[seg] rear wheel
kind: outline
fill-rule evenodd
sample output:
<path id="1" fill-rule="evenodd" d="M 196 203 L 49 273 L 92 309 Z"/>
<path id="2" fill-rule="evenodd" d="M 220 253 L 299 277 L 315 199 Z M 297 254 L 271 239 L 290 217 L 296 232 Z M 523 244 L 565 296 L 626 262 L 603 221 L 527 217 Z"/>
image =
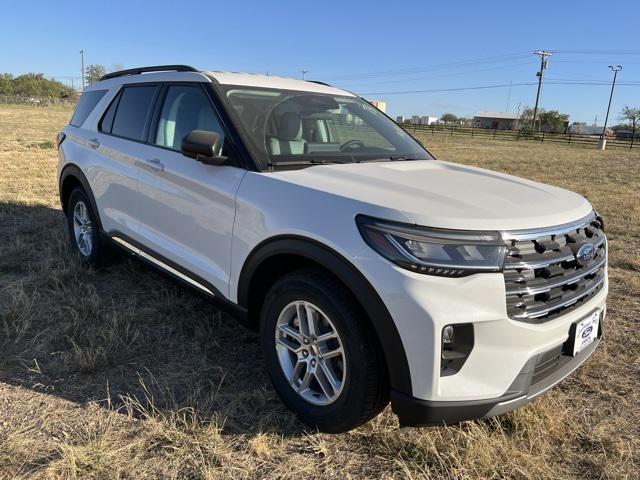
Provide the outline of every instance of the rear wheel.
<path id="1" fill-rule="evenodd" d="M 388 401 L 389 388 L 386 367 L 379 344 L 361 308 L 344 286 L 330 275 L 319 269 L 305 269 L 285 276 L 278 280 L 268 292 L 261 314 L 261 337 L 266 366 L 276 389 L 285 404 L 307 424 L 322 431 L 331 432 L 346 431 L 367 421 L 379 413 Z"/>
<path id="2" fill-rule="evenodd" d="M 88 197 L 82 188 L 78 187 L 70 194 L 67 210 L 67 215 L 70 244 L 72 249 L 83 263 L 94 266 L 98 266 L 104 259 L 104 249 L 100 238 L 98 225 Z"/>

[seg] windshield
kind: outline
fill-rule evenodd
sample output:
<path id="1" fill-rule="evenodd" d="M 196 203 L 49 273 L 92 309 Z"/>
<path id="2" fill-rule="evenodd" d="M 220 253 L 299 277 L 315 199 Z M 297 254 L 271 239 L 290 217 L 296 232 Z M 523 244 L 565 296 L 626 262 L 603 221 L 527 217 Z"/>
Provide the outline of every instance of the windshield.
<path id="1" fill-rule="evenodd" d="M 432 159 L 425 149 L 401 128 L 370 104 L 357 97 L 332 95 L 307 92 L 235 86 L 229 86 L 224 93 L 233 109 L 233 113 L 261 169 L 271 166 L 292 167 L 305 166 L 322 163 L 354 163 L 366 161 Z"/>

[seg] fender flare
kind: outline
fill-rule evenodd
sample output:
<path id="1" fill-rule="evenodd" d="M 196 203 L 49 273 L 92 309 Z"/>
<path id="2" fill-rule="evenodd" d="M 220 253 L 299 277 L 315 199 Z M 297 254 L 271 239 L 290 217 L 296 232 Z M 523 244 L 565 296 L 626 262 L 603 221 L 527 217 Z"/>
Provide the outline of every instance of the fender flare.
<path id="1" fill-rule="evenodd" d="M 387 364 L 391 387 L 395 390 L 408 394 L 412 394 L 411 378 L 407 356 L 397 328 L 386 306 L 374 288 L 359 270 L 345 257 L 319 242 L 305 237 L 284 235 L 265 240 L 254 248 L 247 258 L 240 274 L 238 286 L 238 304 L 245 308 L 249 307 L 249 291 L 253 275 L 264 261 L 275 256 L 284 254 L 299 256 L 325 267 L 350 289 L 362 306 L 369 318 L 382 347 Z"/>
<path id="2" fill-rule="evenodd" d="M 63 186 L 66 180 L 71 177 L 78 181 L 87 195 L 92 209 L 95 214 L 99 228 L 102 232 L 103 229 L 98 208 L 91 188 L 89 182 L 79 166 L 75 164 L 68 164 L 62 169 L 59 180 L 59 193 L 61 205 L 64 212 L 66 213 L 66 207 L 65 200 L 63 196 Z"/>

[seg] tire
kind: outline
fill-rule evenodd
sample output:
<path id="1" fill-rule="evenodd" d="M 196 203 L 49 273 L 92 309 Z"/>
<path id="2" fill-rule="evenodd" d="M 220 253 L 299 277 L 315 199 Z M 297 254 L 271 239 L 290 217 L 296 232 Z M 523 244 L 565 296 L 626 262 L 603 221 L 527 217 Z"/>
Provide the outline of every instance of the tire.
<path id="1" fill-rule="evenodd" d="M 105 249 L 102 243 L 96 215 L 92 208 L 88 197 L 83 188 L 79 187 L 73 190 L 69 198 L 67 213 L 67 220 L 69 232 L 69 238 L 71 249 L 78 257 L 83 264 L 94 267 L 97 267 L 103 264 L 106 254 Z"/>
<path id="2" fill-rule="evenodd" d="M 306 424 L 323 432 L 334 433 L 347 431 L 364 423 L 377 415 L 389 402 L 389 380 L 382 350 L 369 322 L 359 304 L 342 283 L 321 269 L 310 268 L 288 274 L 279 279 L 268 292 L 260 316 L 260 336 L 266 368 L 277 392 L 285 404 Z M 315 334 L 306 327 L 308 317 L 314 318 Z"/>

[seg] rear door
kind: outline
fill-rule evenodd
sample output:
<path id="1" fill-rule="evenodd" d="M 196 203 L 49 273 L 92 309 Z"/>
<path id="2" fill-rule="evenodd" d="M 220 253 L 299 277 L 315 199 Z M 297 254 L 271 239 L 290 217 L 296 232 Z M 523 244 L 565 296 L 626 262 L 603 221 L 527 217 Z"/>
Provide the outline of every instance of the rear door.
<path id="1" fill-rule="evenodd" d="M 214 294 L 218 292 L 228 295 L 232 232 L 235 213 L 235 196 L 246 169 L 233 165 L 238 158 L 211 100 L 200 83 L 167 84 L 163 87 L 149 135 L 144 157 L 146 163 L 140 171 L 139 184 L 141 198 L 140 205 L 140 233 L 144 243 L 174 269 L 203 284 Z M 205 165 L 180 153 L 181 142 L 185 135 L 195 129 L 213 131 L 221 136 L 221 153 L 229 158 L 230 165 L 220 166 Z"/>
<path id="2" fill-rule="evenodd" d="M 101 158 L 87 172 L 100 213 L 104 230 L 111 235 L 139 239 L 138 234 L 140 215 L 140 197 L 138 183 L 141 159 L 145 158 L 145 143 L 151 122 L 153 107 L 159 93 L 160 85 L 144 83 L 123 86 L 116 94 L 97 125 L 96 137 L 89 140 L 89 144 Z"/>

